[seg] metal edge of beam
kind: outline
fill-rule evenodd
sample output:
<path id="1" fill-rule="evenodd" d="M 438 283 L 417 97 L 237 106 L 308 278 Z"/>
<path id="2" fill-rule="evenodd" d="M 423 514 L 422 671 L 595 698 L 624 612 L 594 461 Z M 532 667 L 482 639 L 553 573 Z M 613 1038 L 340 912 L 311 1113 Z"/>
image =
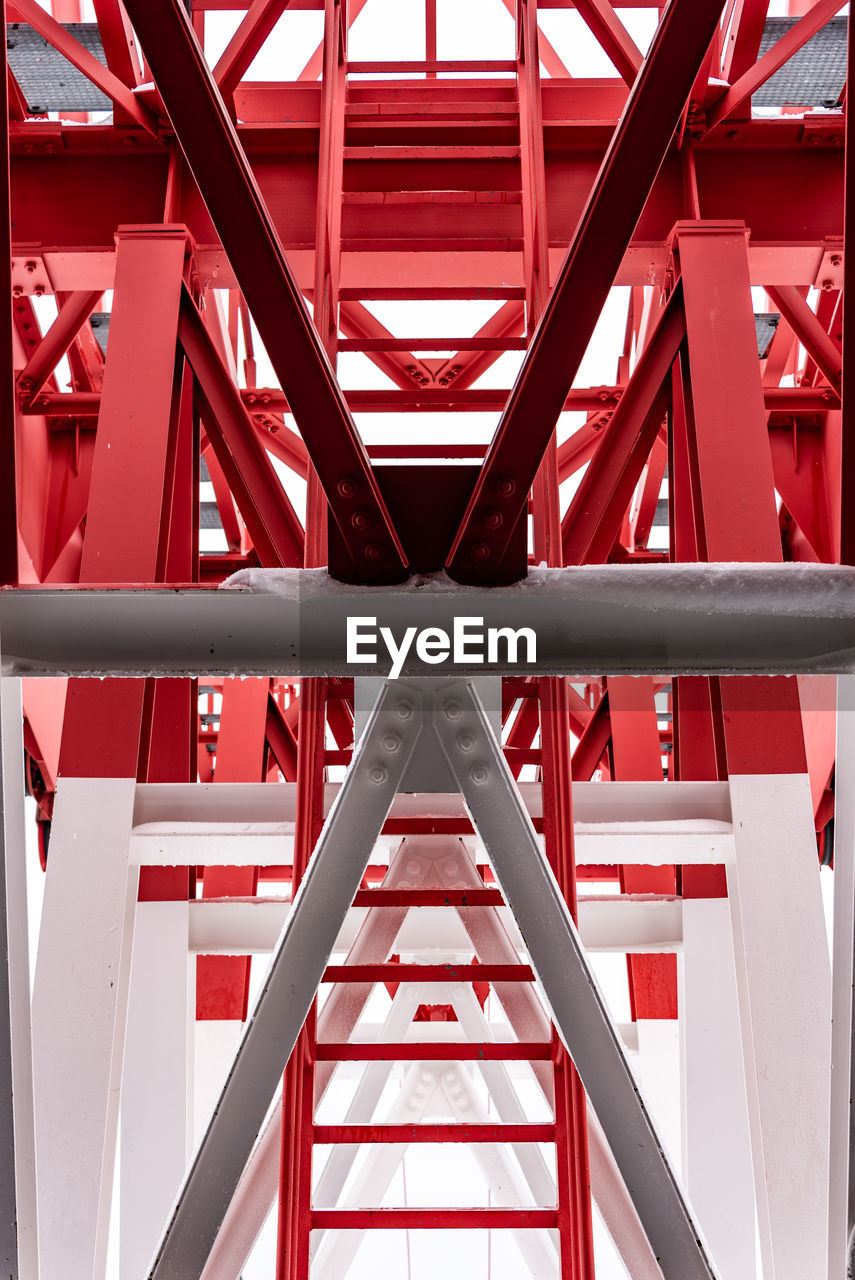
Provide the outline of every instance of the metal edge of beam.
<path id="1" fill-rule="evenodd" d="M 406 628 L 441 627 L 452 637 L 455 617 L 481 618 L 485 627 L 535 628 L 536 654 L 521 643 L 516 662 L 510 660 L 503 643 L 495 664 L 475 659 L 428 666 L 411 651 L 401 671 L 403 677 L 500 674 L 815 673 L 843 674 L 855 670 L 855 569 L 841 566 L 613 566 L 534 570 L 524 582 L 505 588 L 458 588 L 441 574 L 416 580 L 399 588 L 347 588 L 318 570 L 250 571 L 252 589 L 216 590 L 201 588 L 104 589 L 0 588 L 3 675 L 85 676 L 230 675 L 388 675 L 392 660 L 378 638 L 375 661 L 347 662 L 346 619 L 355 616 L 374 618 L 400 639 Z"/>

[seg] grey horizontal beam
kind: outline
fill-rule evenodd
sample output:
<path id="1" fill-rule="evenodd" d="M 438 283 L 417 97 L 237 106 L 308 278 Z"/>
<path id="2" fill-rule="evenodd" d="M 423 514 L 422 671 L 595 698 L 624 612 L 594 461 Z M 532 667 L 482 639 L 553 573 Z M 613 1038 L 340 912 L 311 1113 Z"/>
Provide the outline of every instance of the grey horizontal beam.
<path id="1" fill-rule="evenodd" d="M 4 675 L 237 675 L 340 676 L 389 674 L 390 658 L 380 643 L 377 662 L 346 662 L 347 617 L 372 616 L 400 640 L 406 628 L 441 628 L 452 636 L 455 617 L 482 617 L 484 627 L 532 628 L 536 633 L 536 662 L 508 663 L 503 649 L 493 665 L 466 661 L 427 665 L 411 652 L 400 673 L 406 677 L 516 674 L 847 673 L 855 670 L 855 568 L 817 565 L 740 566 L 619 565 L 532 571 L 524 582 L 500 589 L 459 587 L 440 574 L 391 588 L 345 587 L 320 570 L 248 571 L 240 589 L 181 588 L 117 589 L 21 587 L 0 589 L 0 629 Z"/>

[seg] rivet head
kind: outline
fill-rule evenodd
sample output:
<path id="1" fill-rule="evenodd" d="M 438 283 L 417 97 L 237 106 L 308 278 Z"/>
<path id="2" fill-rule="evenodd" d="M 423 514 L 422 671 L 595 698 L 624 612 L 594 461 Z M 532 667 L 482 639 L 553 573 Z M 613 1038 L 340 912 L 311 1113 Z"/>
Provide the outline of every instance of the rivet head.
<path id="1" fill-rule="evenodd" d="M 345 497 L 351 497 L 356 491 L 356 486 L 354 481 L 348 477 L 344 477 L 338 482 L 337 489 L 340 496 Z"/>
<path id="2" fill-rule="evenodd" d="M 469 772 L 470 779 L 473 783 L 482 784 L 488 780 L 489 774 L 489 769 L 487 765 L 482 762 L 472 766 Z"/>
<path id="3" fill-rule="evenodd" d="M 479 563 L 487 560 L 490 555 L 490 549 L 486 543 L 481 542 L 474 544 L 471 550 L 472 559 Z"/>
<path id="4" fill-rule="evenodd" d="M 366 530 L 370 524 L 370 518 L 367 512 L 363 510 L 359 510 L 354 512 L 351 518 L 352 526 L 356 529 L 362 531 Z"/>
<path id="5" fill-rule="evenodd" d="M 375 764 L 369 770 L 369 778 L 372 783 L 379 785 L 385 782 L 388 777 L 388 770 L 384 764 Z"/>
<path id="6" fill-rule="evenodd" d="M 401 745 L 401 738 L 399 734 L 391 732 L 385 735 L 383 739 L 383 745 L 384 749 L 390 752 L 397 752 Z"/>
<path id="7" fill-rule="evenodd" d="M 503 518 L 502 513 L 497 510 L 492 510 L 487 512 L 484 519 L 484 523 L 487 528 L 493 530 L 500 528 L 503 522 Z"/>
<path id="8" fill-rule="evenodd" d="M 505 477 L 499 481 L 497 488 L 499 494 L 503 497 L 511 497 L 516 491 L 516 483 L 514 479 L 510 477 Z"/>
<path id="9" fill-rule="evenodd" d="M 443 708 L 445 716 L 449 719 L 457 719 L 463 710 L 459 702 L 453 700 L 446 703 Z"/>
<path id="10" fill-rule="evenodd" d="M 366 559 L 372 562 L 379 562 L 383 557 L 383 549 L 378 543 L 369 543 L 365 548 L 364 552 Z"/>
<path id="11" fill-rule="evenodd" d="M 457 745 L 460 750 L 464 752 L 469 752 L 473 750 L 475 743 L 475 735 L 468 731 L 460 734 L 457 738 Z"/>
<path id="12" fill-rule="evenodd" d="M 412 717 L 414 709 L 412 703 L 405 701 L 400 701 L 395 708 L 395 713 L 398 718 L 402 720 L 408 720 Z"/>

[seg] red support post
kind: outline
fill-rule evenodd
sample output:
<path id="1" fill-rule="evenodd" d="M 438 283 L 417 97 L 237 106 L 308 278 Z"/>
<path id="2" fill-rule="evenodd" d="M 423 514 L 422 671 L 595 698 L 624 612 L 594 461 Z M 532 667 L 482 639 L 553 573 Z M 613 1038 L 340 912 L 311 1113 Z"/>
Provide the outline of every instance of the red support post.
<path id="1" fill-rule="evenodd" d="M 0 64 L 0 120 L 3 126 L 0 141 L 0 223 L 3 227 L 3 247 L 0 253 L 0 296 L 3 300 L 0 306 L 0 351 L 2 355 L 3 400 L 5 407 L 0 414 L 0 474 L 3 478 L 0 488 L 0 584 L 14 584 L 18 582 L 18 516 L 16 442 L 16 403 L 13 358 L 12 281 L 11 262 L 12 258 L 10 198 L 9 132 L 9 110 L 6 49 L 4 41 Z"/>

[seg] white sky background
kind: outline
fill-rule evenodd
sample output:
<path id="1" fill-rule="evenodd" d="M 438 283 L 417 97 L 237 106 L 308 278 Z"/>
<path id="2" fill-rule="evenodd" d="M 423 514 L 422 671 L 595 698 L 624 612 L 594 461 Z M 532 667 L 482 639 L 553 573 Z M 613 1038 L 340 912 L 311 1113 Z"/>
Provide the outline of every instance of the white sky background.
<path id="1" fill-rule="evenodd" d="M 378 1275 L 395 1280 L 433 1280 L 440 1269 L 445 1280 L 514 1280 L 528 1273 L 515 1247 L 497 1233 L 434 1233 L 411 1233 L 411 1247 L 406 1250 L 403 1233 L 371 1233 L 348 1274 L 351 1280 L 374 1280 Z M 515 25 L 500 0 L 437 0 L 439 59 L 512 59 Z M 396 1176 L 389 1203 L 483 1203 L 483 1179 L 467 1154 L 452 1146 L 436 1151 L 417 1147 L 407 1161 L 407 1186 Z M 420 0 L 370 0 L 350 31 L 349 56 L 353 59 L 419 59 L 424 57 L 424 10 Z M 500 415 L 496 414 L 359 414 L 356 420 L 367 444 L 426 441 L 488 442 Z M 499 305 L 483 301 L 432 302 L 372 301 L 366 305 L 394 335 L 433 333 L 458 337 L 474 334 Z M 247 75 L 254 80 L 294 80 L 323 36 L 323 14 L 298 10 L 285 14 Z M 576 11 L 547 9 L 539 14 L 540 26 L 575 77 L 613 76 L 615 71 Z M 629 289 L 614 288 L 608 300 L 576 379 L 576 386 L 611 384 L 616 378 L 616 362 L 622 348 Z M 655 1076 L 647 1075 L 653 1112 L 673 1144 L 679 1143 L 679 1052 L 676 1022 L 653 1028 L 660 1041 Z M 595 956 L 595 967 L 618 1022 L 629 1020 L 624 956 Z M 345 388 L 392 388 L 394 384 L 362 354 L 346 353 L 339 359 L 339 378 Z M 212 66 L 227 43 L 243 13 L 228 11 L 206 14 L 206 52 Z M 243 1280 L 272 1280 L 276 1228 L 273 1214 L 245 1271 Z M 623 1280 L 626 1274 L 595 1214 L 598 1280 Z M 516 375 L 523 353 L 505 353 L 478 381 L 477 387 L 510 388 Z M 656 10 L 617 10 L 642 52 L 655 30 Z M 305 485 L 275 460 L 274 464 L 302 518 Z M 28 852 L 36 934 L 42 879 L 34 846 Z M 259 386 L 276 386 L 275 376 L 256 332 L 255 346 Z M 563 414 L 559 429 L 561 439 L 584 423 L 585 414 Z M 53 299 L 35 300 L 44 324 L 52 318 Z M 111 1244 L 110 1278 L 119 1277 L 115 1228 Z M 199 1080 L 207 1099 L 214 1100 L 216 1080 Z M 564 509 L 581 474 L 561 491 Z M 786 13 L 785 0 L 772 0 L 770 15 Z M 253 963 L 253 985 L 257 990 L 265 965 Z M 202 546 L 215 550 L 217 534 L 206 533 Z M 829 905 L 831 873 L 821 877 Z M 84 18 L 94 21 L 91 0 L 86 0 Z"/>

